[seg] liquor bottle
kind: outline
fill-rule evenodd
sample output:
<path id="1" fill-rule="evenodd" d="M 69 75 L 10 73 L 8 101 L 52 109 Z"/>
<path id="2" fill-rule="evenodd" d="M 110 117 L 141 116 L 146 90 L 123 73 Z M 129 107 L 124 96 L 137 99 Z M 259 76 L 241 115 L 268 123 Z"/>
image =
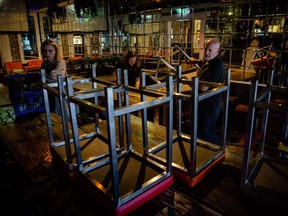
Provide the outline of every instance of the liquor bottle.
<path id="1" fill-rule="evenodd" d="M 45 107 L 44 102 L 44 97 L 42 91 L 41 92 L 39 95 L 39 104 L 40 108 L 41 108 Z"/>
<path id="2" fill-rule="evenodd" d="M 23 112 L 24 110 L 24 100 L 23 96 L 21 96 L 18 103 L 18 109 L 19 113 Z"/>
<path id="3" fill-rule="evenodd" d="M 39 99 L 40 96 L 38 92 L 37 95 L 36 93 L 33 99 L 33 109 L 38 110 L 40 107 L 40 102 L 39 101 L 40 97 Z"/>
<path id="4" fill-rule="evenodd" d="M 29 98 L 25 97 L 22 98 L 24 98 L 23 101 L 23 110 L 24 112 L 29 110 Z"/>

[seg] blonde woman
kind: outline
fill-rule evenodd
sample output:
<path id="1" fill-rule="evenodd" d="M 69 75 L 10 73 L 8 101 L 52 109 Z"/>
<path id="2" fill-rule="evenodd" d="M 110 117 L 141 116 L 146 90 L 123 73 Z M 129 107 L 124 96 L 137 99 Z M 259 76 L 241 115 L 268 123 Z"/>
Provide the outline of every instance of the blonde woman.
<path id="1" fill-rule="evenodd" d="M 57 75 L 61 75 L 64 77 L 67 75 L 66 70 L 66 65 L 65 61 L 61 59 L 59 52 L 59 48 L 57 44 L 54 40 L 50 39 L 48 39 L 43 42 L 41 46 L 41 51 L 43 60 L 42 67 L 40 68 L 44 68 L 47 76 L 46 78 L 48 83 L 49 82 L 56 82 L 57 80 Z"/>
<path id="2" fill-rule="evenodd" d="M 46 70 L 45 71 L 46 75 L 46 79 L 48 83 L 55 82 L 57 81 L 57 75 L 61 75 L 64 77 L 67 75 L 66 70 L 66 64 L 64 60 L 62 60 L 59 54 L 59 48 L 57 44 L 54 40 L 50 39 L 46 39 L 42 44 L 41 47 L 41 51 L 43 60 L 41 68 Z M 61 110 L 60 105 L 59 98 L 50 96 L 49 94 L 49 102 L 50 110 L 58 115 L 61 115 Z"/>

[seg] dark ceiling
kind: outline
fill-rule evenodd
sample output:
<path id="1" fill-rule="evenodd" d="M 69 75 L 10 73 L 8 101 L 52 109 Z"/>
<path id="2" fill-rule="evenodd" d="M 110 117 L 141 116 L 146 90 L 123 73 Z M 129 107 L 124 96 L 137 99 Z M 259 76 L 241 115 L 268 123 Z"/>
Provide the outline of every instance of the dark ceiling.
<path id="1" fill-rule="evenodd" d="M 211 3 L 214 5 L 220 5 L 224 3 L 231 3 L 236 2 L 240 4 L 240 2 L 252 5 L 253 11 L 261 11 L 260 14 L 264 15 L 267 13 L 275 13 L 279 12 L 286 13 L 288 8 L 287 1 L 283 2 L 283 0 L 243 0 L 239 1 L 235 0 L 25 0 L 28 10 L 38 10 L 47 7 L 55 11 L 59 9 L 57 4 L 64 2 L 74 3 L 75 7 L 80 8 L 92 8 L 92 11 L 98 7 L 105 6 L 110 6 L 110 14 L 124 14 L 145 11 L 152 10 L 160 8 L 166 8 L 183 6 L 192 5 L 205 5 Z"/>
<path id="2" fill-rule="evenodd" d="M 87 5 L 88 6 L 92 4 L 98 5 L 102 5 L 109 6 L 118 10 L 124 10 L 125 12 L 129 12 L 140 11 L 158 8 L 165 8 L 184 5 L 189 5 L 201 3 L 206 3 L 211 2 L 216 3 L 221 1 L 219 0 L 200 0 L 202 1 L 196 0 L 76 0 L 72 1 L 62 0 L 26 0 L 26 3 L 29 10 L 37 10 L 42 8 L 54 6 L 62 2 L 73 2 L 76 4 L 83 5 L 83 6 Z"/>

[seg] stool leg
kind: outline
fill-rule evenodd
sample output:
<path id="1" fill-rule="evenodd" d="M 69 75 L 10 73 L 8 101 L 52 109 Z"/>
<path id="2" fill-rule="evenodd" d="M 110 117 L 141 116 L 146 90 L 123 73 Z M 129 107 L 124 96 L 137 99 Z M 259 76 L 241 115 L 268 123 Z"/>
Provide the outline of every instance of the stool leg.
<path id="1" fill-rule="evenodd" d="M 254 137 L 251 148 L 253 151 L 255 149 L 255 145 L 257 140 L 258 127 L 259 123 L 259 114 L 257 113 L 255 118 L 254 131 Z"/>
<path id="2" fill-rule="evenodd" d="M 232 116 L 231 122 L 231 125 L 228 138 L 228 143 L 231 143 L 231 138 L 233 134 L 235 126 L 235 120 L 237 117 L 237 113 L 235 112 L 237 112 L 234 108 L 233 113 L 234 114 L 230 116 Z"/>

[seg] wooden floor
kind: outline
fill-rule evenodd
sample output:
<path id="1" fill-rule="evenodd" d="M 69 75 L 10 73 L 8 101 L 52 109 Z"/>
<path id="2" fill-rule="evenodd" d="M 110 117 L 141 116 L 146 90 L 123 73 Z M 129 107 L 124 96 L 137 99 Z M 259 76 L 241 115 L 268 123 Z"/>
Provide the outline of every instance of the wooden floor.
<path id="1" fill-rule="evenodd" d="M 279 207 L 276 201 L 267 203 L 266 198 L 252 195 L 243 190 L 240 184 L 242 168 L 244 145 L 239 140 L 228 144 L 225 150 L 226 154 L 225 161 L 198 184 L 192 188 L 184 185 L 178 182 L 155 198 L 139 208 L 130 215 L 135 216 L 186 215 L 216 215 L 238 216 L 247 215 L 278 215 L 278 212 L 288 210 Z M 45 177 L 36 180 L 27 175 L 27 174 L 19 162 L 1 140 L 0 170 L 1 174 L 0 185 L 1 208 L 5 215 L 39 215 L 44 216 L 57 215 L 61 216 L 80 215 L 94 215 L 98 216 L 105 215 L 105 210 L 96 202 L 91 197 L 88 191 L 83 188 L 76 178 L 70 177 L 67 174 L 61 167 L 50 158 L 46 158 L 46 163 L 33 167 L 33 172 Z M 23 152 L 24 157 L 34 160 L 39 156 Z M 9 110 L 9 102 L 7 102 L 0 110 L 4 109 Z M 243 139 L 244 133 L 239 136 Z M 242 74 L 236 76 L 242 77 Z M 37 133 L 37 127 L 34 132 Z M 21 152 L 21 145 L 19 145 L 20 150 Z"/>

